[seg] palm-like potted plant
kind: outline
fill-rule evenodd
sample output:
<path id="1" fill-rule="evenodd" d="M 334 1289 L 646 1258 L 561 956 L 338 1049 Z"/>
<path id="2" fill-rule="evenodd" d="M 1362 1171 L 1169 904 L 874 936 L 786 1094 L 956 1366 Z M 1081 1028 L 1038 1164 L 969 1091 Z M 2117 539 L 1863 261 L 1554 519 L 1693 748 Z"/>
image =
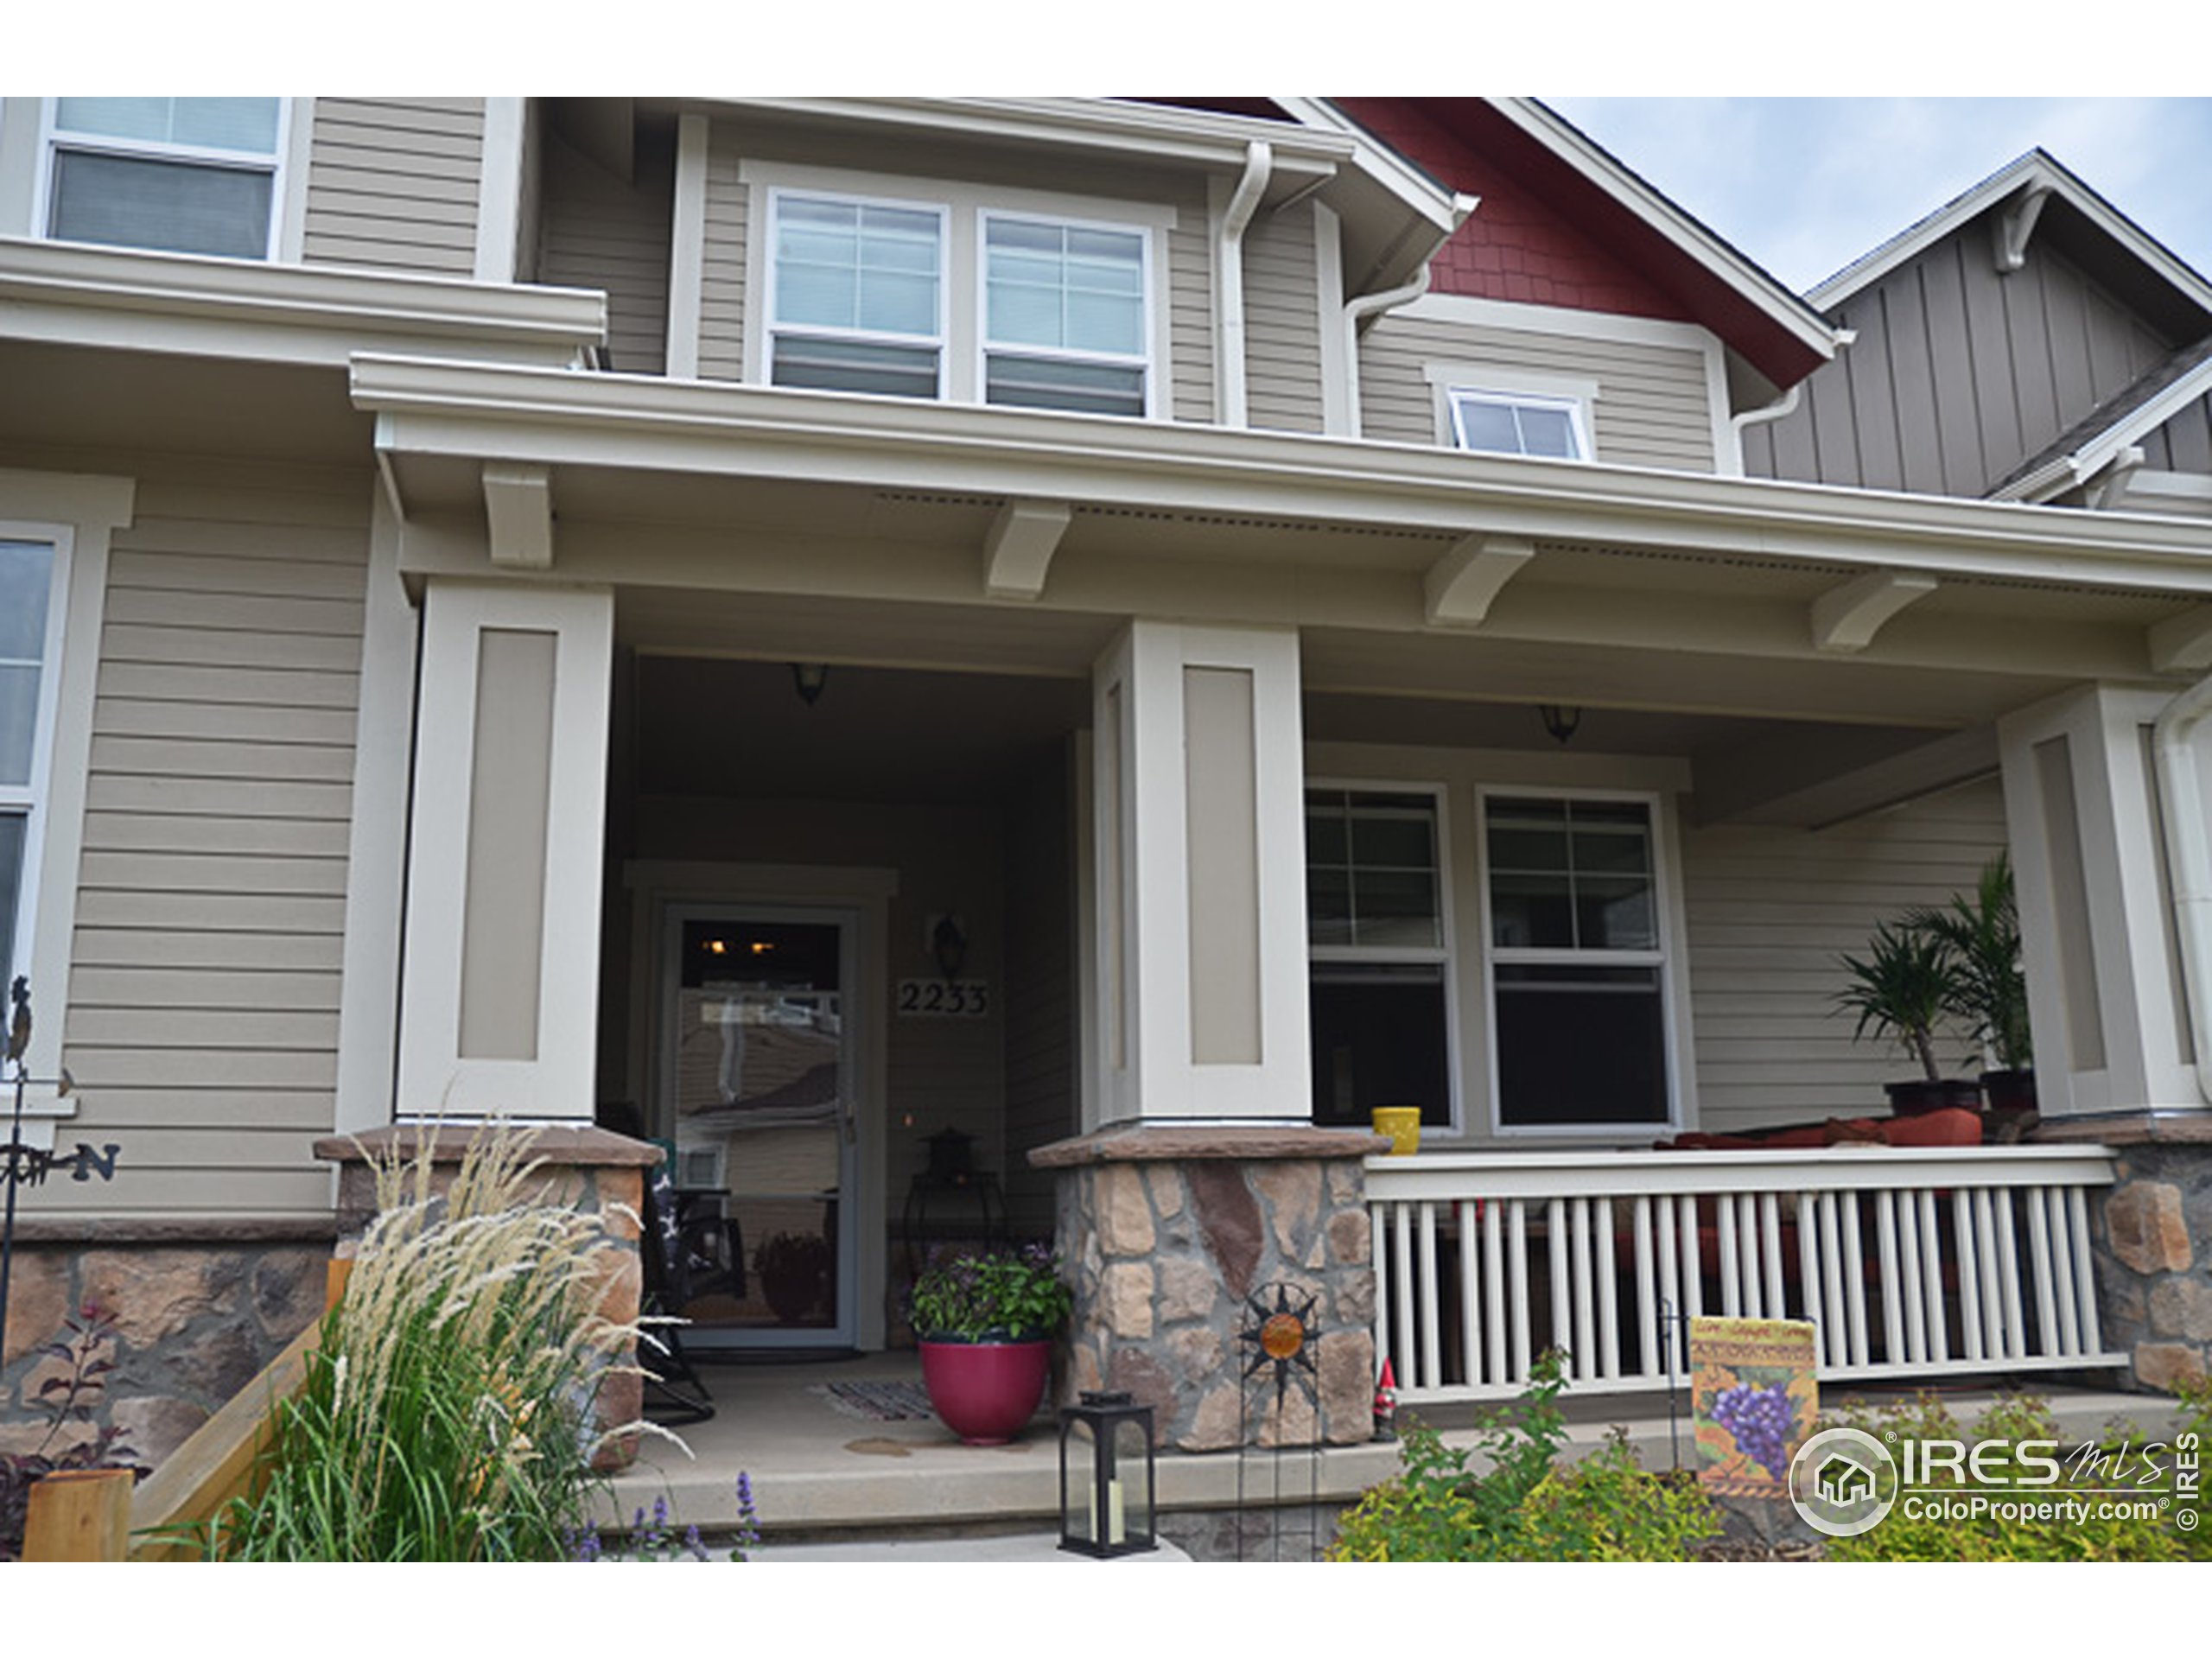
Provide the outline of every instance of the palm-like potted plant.
<path id="1" fill-rule="evenodd" d="M 1017 1252 L 955 1256 L 933 1262 L 918 1276 L 910 1296 L 910 1321 L 918 1340 L 925 1389 L 939 1419 L 968 1445 L 999 1445 L 1012 1440 L 1035 1413 L 1048 1377 L 1052 1343 L 1072 1306 L 1072 1291 L 1060 1275 L 1058 1260 L 1050 1250 L 1033 1243 Z"/>
<path id="2" fill-rule="evenodd" d="M 1873 1036 L 1895 1039 L 1921 1063 L 1925 1077 L 1885 1085 L 1894 1113 L 1908 1116 L 1955 1104 L 1978 1110 L 1980 1101 L 1980 1085 L 1973 1080 L 1944 1078 L 1936 1054 L 1936 1029 L 1950 1008 L 1955 975 L 1955 951 L 1942 938 L 1908 924 L 1885 920 L 1878 924 L 1864 957 L 1844 954 L 1840 959 L 1849 978 L 1836 1000 L 1841 1009 L 1859 1014 L 1853 1037 Z"/>
<path id="3" fill-rule="evenodd" d="M 2036 1103 L 2028 1005 L 2015 887 L 2008 856 L 2001 852 L 1983 868 L 1973 893 L 1955 895 L 1948 907 L 1923 909 L 1909 914 L 1906 925 L 1943 944 L 1951 954 L 1951 981 L 1945 1000 L 1945 1011 L 1967 1026 L 1995 1065 L 1980 1078 L 1991 1107 L 2006 1110 L 2031 1110 Z"/>

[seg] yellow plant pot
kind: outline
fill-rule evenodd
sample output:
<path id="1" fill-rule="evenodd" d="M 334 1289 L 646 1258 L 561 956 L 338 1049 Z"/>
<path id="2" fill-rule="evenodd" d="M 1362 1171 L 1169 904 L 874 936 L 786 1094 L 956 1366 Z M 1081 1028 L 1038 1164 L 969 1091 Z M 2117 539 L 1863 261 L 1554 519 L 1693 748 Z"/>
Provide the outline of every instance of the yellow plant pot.
<path id="1" fill-rule="evenodd" d="M 1390 1155 L 1414 1155 L 1419 1149 L 1421 1114 L 1419 1108 L 1409 1106 L 1389 1106 L 1374 1109 L 1371 1115 L 1374 1131 L 1391 1140 Z"/>

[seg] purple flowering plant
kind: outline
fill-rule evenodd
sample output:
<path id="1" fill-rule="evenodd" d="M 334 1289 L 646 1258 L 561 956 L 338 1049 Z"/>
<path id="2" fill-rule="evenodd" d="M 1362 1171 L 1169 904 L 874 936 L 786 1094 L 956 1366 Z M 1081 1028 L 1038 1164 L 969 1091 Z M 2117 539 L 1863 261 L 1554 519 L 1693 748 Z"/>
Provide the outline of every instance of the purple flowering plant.
<path id="1" fill-rule="evenodd" d="M 1071 1310 L 1072 1291 L 1061 1275 L 1059 1260 L 1047 1247 L 1033 1243 L 1016 1250 L 980 1255 L 960 1255 L 934 1261 L 917 1278 L 910 1295 L 910 1323 L 919 1339 L 934 1342 L 969 1343 L 1046 1340 L 1056 1334 Z"/>

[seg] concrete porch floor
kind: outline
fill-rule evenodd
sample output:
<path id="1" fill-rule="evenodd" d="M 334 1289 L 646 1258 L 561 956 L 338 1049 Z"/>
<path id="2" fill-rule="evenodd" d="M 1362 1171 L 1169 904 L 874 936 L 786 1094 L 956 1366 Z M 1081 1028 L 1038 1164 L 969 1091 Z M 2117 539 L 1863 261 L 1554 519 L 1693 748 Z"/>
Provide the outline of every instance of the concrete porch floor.
<path id="1" fill-rule="evenodd" d="M 836 1380 L 920 1380 L 918 1356 L 904 1351 L 798 1363 L 702 1363 L 697 1366 L 718 1409 L 713 1421 L 675 1430 L 692 1452 L 652 1436 L 605 1501 L 604 1524 L 626 1527 L 637 1509 L 665 1496 L 677 1523 L 725 1531 L 737 1522 L 736 1476 L 746 1471 L 767 1540 L 822 1543 L 895 1535 L 903 1545 L 997 1534 L 1020 1559 L 1039 1535 L 1055 1532 L 1058 1512 L 1057 1435 L 1051 1413 L 1041 1410 L 1020 1439 L 1004 1447 L 967 1447 L 933 1420 L 871 1422 L 845 1414 L 810 1388 Z M 1325 1448 L 1313 1465 L 1255 1453 L 1243 1460 L 1247 1503 L 1261 1503 L 1277 1480 L 1283 1502 L 1348 1503 L 1399 1466 L 1394 1444 Z M 1574 1447 L 1595 1446 L 1617 1423 L 1626 1427 L 1648 1469 L 1670 1464 L 1668 1403 L 1657 1395 L 1569 1396 L 1563 1400 Z M 2138 1434 L 2170 1435 L 2175 1403 L 2163 1397 L 2050 1385 L 2034 1390 L 2051 1402 L 2065 1435 L 2093 1437 L 2115 1419 L 2131 1423 Z M 1238 1453 L 1164 1454 L 1158 1460 L 1159 1500 L 1162 1510 L 1231 1510 L 1238 1503 Z M 1431 1411 L 1449 1444 L 1472 1445 L 1472 1408 L 1462 1405 Z M 1969 1427 L 1994 1392 L 1986 1389 L 1943 1390 L 1953 1414 Z M 1679 1427 L 1684 1463 L 1694 1458 L 1686 1415 Z"/>

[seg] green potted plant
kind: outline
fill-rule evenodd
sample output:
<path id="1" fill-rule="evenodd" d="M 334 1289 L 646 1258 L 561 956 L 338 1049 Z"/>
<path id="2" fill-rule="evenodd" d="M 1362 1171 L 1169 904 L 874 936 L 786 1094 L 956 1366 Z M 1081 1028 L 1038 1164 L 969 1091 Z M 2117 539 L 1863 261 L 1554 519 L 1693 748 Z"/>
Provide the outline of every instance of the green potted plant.
<path id="1" fill-rule="evenodd" d="M 1001 1445 L 1017 1434 L 1039 1407 L 1049 1371 L 1052 1343 L 1072 1306 L 1072 1294 L 1052 1251 L 1033 1243 L 1016 1252 L 956 1256 L 934 1262 L 918 1276 L 910 1295 L 910 1320 L 920 1350 L 925 1385 L 939 1420 L 966 1444 Z"/>
<path id="2" fill-rule="evenodd" d="M 1984 867 L 1973 893 L 1955 895 L 1947 908 L 1929 907 L 1910 913 L 1906 925 L 1948 946 L 1952 963 L 1951 981 L 1945 1000 L 1946 1012 L 1967 1025 L 1995 1065 L 1979 1079 L 1992 1108 L 2009 1112 L 2032 1110 L 2036 1105 L 2031 1041 L 2015 887 L 2008 855 L 2001 852 Z"/>
<path id="3" fill-rule="evenodd" d="M 781 1324 L 795 1324 L 809 1316 L 823 1300 L 832 1264 L 829 1243 L 822 1234 L 785 1231 L 772 1235 L 754 1250 L 753 1266 L 772 1312 Z"/>
<path id="4" fill-rule="evenodd" d="M 1954 952 L 1942 939 L 1907 924 L 1885 920 L 1878 923 L 1863 957 L 1845 954 L 1840 959 L 1849 978 L 1835 999 L 1841 1008 L 1859 1014 L 1854 1038 L 1872 1034 L 1895 1039 L 1921 1063 L 1925 1077 L 1885 1085 L 1893 1112 L 1904 1116 L 1952 1105 L 1980 1109 L 1980 1085 L 1973 1080 L 1944 1078 L 1935 1052 L 1936 1027 L 1949 1008 L 1955 978 Z"/>

